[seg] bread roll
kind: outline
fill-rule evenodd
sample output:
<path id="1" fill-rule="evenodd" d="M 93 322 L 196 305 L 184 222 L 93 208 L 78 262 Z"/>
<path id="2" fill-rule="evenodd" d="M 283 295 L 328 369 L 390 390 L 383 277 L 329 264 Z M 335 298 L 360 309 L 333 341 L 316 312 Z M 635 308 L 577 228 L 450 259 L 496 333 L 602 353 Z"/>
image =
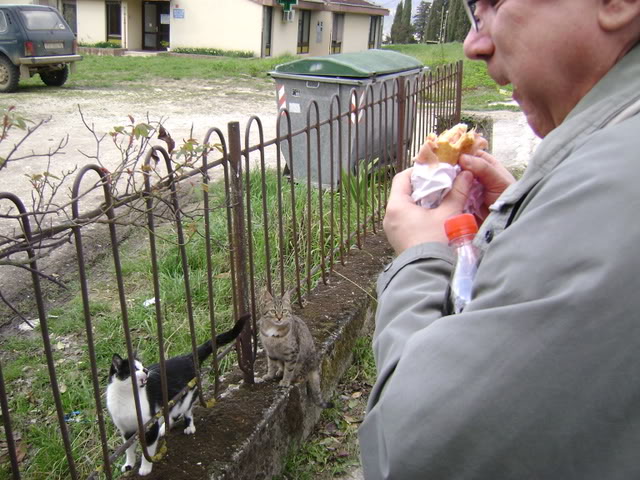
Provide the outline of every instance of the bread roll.
<path id="1" fill-rule="evenodd" d="M 429 142 L 434 152 L 438 158 L 439 162 L 448 163 L 452 165 L 456 165 L 461 154 L 464 153 L 470 153 L 475 142 L 476 136 L 474 131 L 468 131 L 467 124 L 461 123 L 456 125 L 437 136 L 431 132 L 427 137 L 427 142 Z"/>

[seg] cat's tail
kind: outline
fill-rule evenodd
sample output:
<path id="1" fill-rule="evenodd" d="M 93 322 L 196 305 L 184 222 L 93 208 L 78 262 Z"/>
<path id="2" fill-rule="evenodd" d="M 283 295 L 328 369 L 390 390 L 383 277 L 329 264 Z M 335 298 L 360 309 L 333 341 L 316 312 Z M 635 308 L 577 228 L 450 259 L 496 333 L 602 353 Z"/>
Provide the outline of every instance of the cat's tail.
<path id="1" fill-rule="evenodd" d="M 308 383 L 312 399 L 314 403 L 322 408 L 330 408 L 334 407 L 333 402 L 329 401 L 326 402 L 322 400 L 322 396 L 320 386 L 320 377 L 318 369 L 314 369 L 309 373 L 308 378 Z"/>
<path id="2" fill-rule="evenodd" d="M 247 321 L 251 318 L 251 314 L 246 314 L 239 318 L 231 330 L 222 333 L 216 336 L 216 345 L 218 348 L 231 342 L 236 339 L 243 329 Z M 197 348 L 199 363 L 202 363 L 213 351 L 211 339 L 206 342 Z"/>

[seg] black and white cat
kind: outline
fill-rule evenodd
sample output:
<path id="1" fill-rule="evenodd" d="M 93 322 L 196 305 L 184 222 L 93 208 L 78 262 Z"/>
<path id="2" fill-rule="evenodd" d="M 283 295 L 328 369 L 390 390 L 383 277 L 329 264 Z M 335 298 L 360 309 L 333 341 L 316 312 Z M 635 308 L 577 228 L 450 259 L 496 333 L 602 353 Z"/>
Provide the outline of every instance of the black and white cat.
<path id="1" fill-rule="evenodd" d="M 137 421 L 134 394 L 131 379 L 130 362 L 114 353 L 112 360 L 106 394 L 107 408 L 115 425 L 120 431 L 125 441 L 137 432 Z M 143 425 L 162 408 L 162 396 L 160 366 L 157 362 L 146 369 L 139 360 L 134 359 L 135 375 L 137 380 Z M 167 387 L 170 400 L 196 376 L 192 353 L 182 355 L 166 360 Z M 185 420 L 184 434 L 193 434 L 196 430 L 193 419 L 192 410 L 197 394 L 197 387 L 191 390 L 170 409 L 171 423 L 183 416 Z M 164 416 L 146 431 L 145 437 L 149 455 L 155 455 L 159 438 L 165 434 Z M 244 315 L 236 323 L 232 329 L 216 336 L 217 347 L 230 343 L 239 335 L 250 315 Z M 126 461 L 121 470 L 125 472 L 133 469 L 136 461 L 136 444 L 135 442 L 126 450 Z M 212 353 L 212 342 L 209 340 L 197 348 L 199 365 Z M 153 465 L 143 455 L 138 473 L 142 476 L 149 474 Z"/>

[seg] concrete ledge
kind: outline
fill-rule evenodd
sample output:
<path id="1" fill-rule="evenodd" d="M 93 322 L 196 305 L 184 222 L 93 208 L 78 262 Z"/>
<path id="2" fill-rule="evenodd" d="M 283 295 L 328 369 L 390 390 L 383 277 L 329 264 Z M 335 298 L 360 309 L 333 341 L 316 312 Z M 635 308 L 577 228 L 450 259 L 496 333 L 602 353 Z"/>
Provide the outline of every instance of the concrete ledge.
<path id="1" fill-rule="evenodd" d="M 312 403 L 304 383 L 283 390 L 274 382 L 243 385 L 238 371 L 229 376 L 231 387 L 211 409 L 198 408 L 194 410 L 197 433 L 192 436 L 184 435 L 177 426 L 168 437 L 167 453 L 146 478 L 179 479 L 267 479 L 281 472 L 284 457 L 291 447 L 298 444 L 309 436 L 322 411 Z M 370 236 L 363 241 L 363 250 L 355 250 L 348 256 L 346 266 L 338 265 L 327 284 L 318 286 L 305 300 L 305 307 L 298 312 L 310 327 L 322 356 L 322 386 L 324 398 L 330 398 L 340 379 L 352 361 L 352 349 L 357 338 L 371 329 L 375 310 L 375 279 L 390 258 L 391 250 L 382 234 Z M 257 377 L 265 372 L 264 353 L 259 353 L 256 367 Z"/>
<path id="2" fill-rule="evenodd" d="M 127 50 L 124 48 L 108 48 L 86 47 L 82 47 L 78 46 L 78 53 L 82 55 L 87 55 L 110 56 L 123 56 Z"/>

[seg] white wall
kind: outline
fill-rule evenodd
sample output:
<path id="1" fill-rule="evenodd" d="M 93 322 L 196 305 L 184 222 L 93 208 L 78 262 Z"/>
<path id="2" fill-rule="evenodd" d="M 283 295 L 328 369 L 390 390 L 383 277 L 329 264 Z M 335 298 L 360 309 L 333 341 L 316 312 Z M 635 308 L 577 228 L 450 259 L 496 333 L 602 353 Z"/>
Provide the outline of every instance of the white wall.
<path id="1" fill-rule="evenodd" d="M 128 0 L 122 2 L 122 17 L 123 47 L 132 50 L 142 50 L 142 0 Z"/>
<path id="2" fill-rule="evenodd" d="M 332 23 L 332 13 L 328 11 L 318 11 L 316 12 L 312 12 L 311 18 L 310 39 L 309 43 L 310 45 L 310 50 L 309 55 L 316 56 L 328 55 L 330 52 Z M 320 43 L 318 42 L 317 27 L 318 22 L 323 22 L 323 30 Z M 297 45 L 297 37 L 295 41 Z"/>
<path id="3" fill-rule="evenodd" d="M 261 55 L 262 5 L 245 0 L 171 0 L 171 7 L 170 42 L 171 48 L 184 47 L 217 48 L 226 50 L 247 51 L 252 51 L 256 57 Z M 174 9 L 178 7 L 184 10 L 184 19 L 174 18 Z M 274 19 L 274 25 L 281 19 Z"/>
<path id="4" fill-rule="evenodd" d="M 346 14 L 343 36 L 342 54 L 343 53 L 355 52 L 368 49 L 368 40 L 370 24 L 370 15 L 350 14 Z"/>
<path id="5" fill-rule="evenodd" d="M 298 18 L 298 12 L 296 11 L 294 22 L 282 22 L 282 9 L 274 7 L 273 14 L 272 48 L 272 56 L 277 56 L 287 54 L 295 55 L 297 47 Z"/>
<path id="6" fill-rule="evenodd" d="M 76 6 L 77 10 L 78 43 L 96 43 L 106 41 L 106 8 L 104 0 L 86 0 L 82 1 L 78 1 Z"/>

